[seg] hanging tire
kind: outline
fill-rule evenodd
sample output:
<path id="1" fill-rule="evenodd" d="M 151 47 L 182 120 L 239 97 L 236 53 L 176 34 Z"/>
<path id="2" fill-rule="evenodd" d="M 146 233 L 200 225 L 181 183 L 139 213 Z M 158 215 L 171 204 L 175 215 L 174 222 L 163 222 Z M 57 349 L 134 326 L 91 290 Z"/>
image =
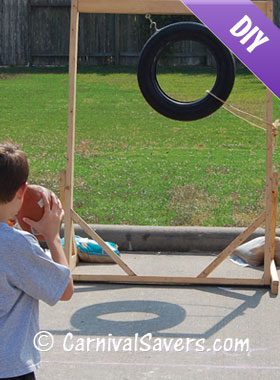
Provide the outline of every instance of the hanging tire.
<path id="1" fill-rule="evenodd" d="M 156 72 L 159 59 L 166 47 L 176 42 L 187 40 L 194 41 L 206 46 L 212 54 L 216 63 L 217 75 L 213 88 L 209 90 L 219 98 L 225 101 L 230 94 L 234 83 L 235 75 L 235 62 L 232 54 L 213 34 L 207 27 L 202 24 L 191 22 L 179 22 L 165 27 L 156 32 L 145 44 L 140 55 L 138 66 L 138 81 L 140 89 L 144 97 L 151 107 L 161 114 L 171 119 L 183 121 L 191 121 L 200 119 L 209 116 L 221 107 L 222 103 L 209 94 L 197 100 L 189 102 L 178 101 L 170 97 L 163 91 L 158 82 Z"/>

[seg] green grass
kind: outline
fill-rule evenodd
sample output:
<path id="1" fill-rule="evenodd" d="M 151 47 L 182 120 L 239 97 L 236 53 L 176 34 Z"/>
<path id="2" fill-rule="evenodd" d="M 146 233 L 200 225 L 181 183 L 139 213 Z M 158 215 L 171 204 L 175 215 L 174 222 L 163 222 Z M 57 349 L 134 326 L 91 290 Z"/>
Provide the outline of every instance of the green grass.
<path id="1" fill-rule="evenodd" d="M 172 121 L 154 112 L 145 101 L 138 88 L 135 69 L 123 67 L 79 68 L 77 84 L 77 105 L 74 208 L 89 223 L 159 225 L 246 226 L 261 212 L 264 205 L 266 142 L 266 133 L 249 125 L 222 109 L 206 119 L 188 123 Z M 1 103 L 0 122 L 0 141 L 13 141 L 29 154 L 31 169 L 30 182 L 44 185 L 59 193 L 59 171 L 66 167 L 66 151 L 68 96 L 68 75 L 66 69 L 60 68 L 19 68 L 0 70 L 0 99 Z M 262 117 L 265 117 L 265 87 L 245 69 L 238 73 L 229 103 Z M 197 89 L 198 85 L 207 86 L 211 82 L 213 73 L 192 68 L 187 74 L 175 70 L 162 74 L 159 81 L 176 94 L 177 83 L 186 81 L 186 89 Z M 280 115 L 278 100 L 274 99 L 275 119 Z M 277 167 L 279 160 L 279 149 L 275 149 L 274 160 Z"/>

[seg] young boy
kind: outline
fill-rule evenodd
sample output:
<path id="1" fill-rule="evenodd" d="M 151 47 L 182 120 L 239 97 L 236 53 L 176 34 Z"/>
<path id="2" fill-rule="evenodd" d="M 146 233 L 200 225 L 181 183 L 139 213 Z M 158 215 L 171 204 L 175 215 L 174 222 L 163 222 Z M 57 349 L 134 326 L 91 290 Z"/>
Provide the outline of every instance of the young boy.
<path id="1" fill-rule="evenodd" d="M 38 319 L 38 300 L 42 300 L 50 305 L 54 305 L 60 300 L 69 300 L 73 293 L 73 284 L 68 266 L 60 240 L 59 233 L 63 212 L 60 201 L 53 195 L 52 200 L 52 207 L 42 191 L 45 209 L 43 218 L 37 223 L 28 219 L 25 221 L 43 235 L 51 253 L 52 259 L 48 257 L 40 247 L 38 241 L 32 234 L 18 230 L 8 225 L 9 220 L 14 220 L 23 202 L 23 198 L 27 185 L 27 180 L 29 172 L 29 166 L 25 153 L 19 150 L 10 144 L 0 144 L 0 379 L 11 379 L 30 380 L 35 379 L 34 371 L 40 366 L 40 355 L 33 342 L 34 337 L 39 330 Z"/>

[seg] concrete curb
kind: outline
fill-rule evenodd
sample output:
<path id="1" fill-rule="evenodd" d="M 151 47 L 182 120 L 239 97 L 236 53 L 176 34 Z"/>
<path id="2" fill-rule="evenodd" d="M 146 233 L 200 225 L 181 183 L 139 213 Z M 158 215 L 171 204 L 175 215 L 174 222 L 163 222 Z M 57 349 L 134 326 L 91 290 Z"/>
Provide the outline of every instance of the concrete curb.
<path id="1" fill-rule="evenodd" d="M 105 241 L 109 241 L 117 243 L 120 251 L 139 251 L 162 252 L 217 252 L 222 250 L 242 232 L 246 228 L 214 227 L 169 227 L 147 226 L 113 225 L 95 225 L 90 225 Z M 259 228 L 252 234 L 248 240 L 261 236 L 264 236 L 265 232 L 263 228 Z M 77 225 L 75 225 L 75 234 L 84 237 L 89 236 Z M 280 236 L 280 229 L 277 229 L 277 236 Z M 61 233 L 63 236 L 63 225 Z"/>

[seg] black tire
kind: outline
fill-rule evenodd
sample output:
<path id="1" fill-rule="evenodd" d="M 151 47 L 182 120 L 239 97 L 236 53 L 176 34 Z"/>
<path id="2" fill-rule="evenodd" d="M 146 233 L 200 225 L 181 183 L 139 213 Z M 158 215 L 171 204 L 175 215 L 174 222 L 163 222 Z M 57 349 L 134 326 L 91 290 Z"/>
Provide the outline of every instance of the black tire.
<path id="1" fill-rule="evenodd" d="M 138 66 L 138 81 L 140 89 L 144 97 L 151 107 L 161 114 L 171 119 L 183 121 L 191 121 L 200 119 L 209 116 L 222 106 L 222 103 L 209 94 L 206 95 L 200 99 L 190 102 L 185 102 L 177 101 L 168 96 L 161 88 L 157 80 L 156 74 L 157 64 L 161 54 L 167 46 L 176 42 L 184 40 L 189 40 L 198 42 L 206 46 L 212 54 L 216 62 L 217 74 L 216 80 L 211 92 L 224 101 L 228 98 L 233 86 L 235 77 L 235 61 L 233 56 L 229 50 L 219 41 L 207 27 L 202 24 L 191 22 L 181 22 L 166 26 L 154 34 L 145 44 L 140 55 Z"/>

